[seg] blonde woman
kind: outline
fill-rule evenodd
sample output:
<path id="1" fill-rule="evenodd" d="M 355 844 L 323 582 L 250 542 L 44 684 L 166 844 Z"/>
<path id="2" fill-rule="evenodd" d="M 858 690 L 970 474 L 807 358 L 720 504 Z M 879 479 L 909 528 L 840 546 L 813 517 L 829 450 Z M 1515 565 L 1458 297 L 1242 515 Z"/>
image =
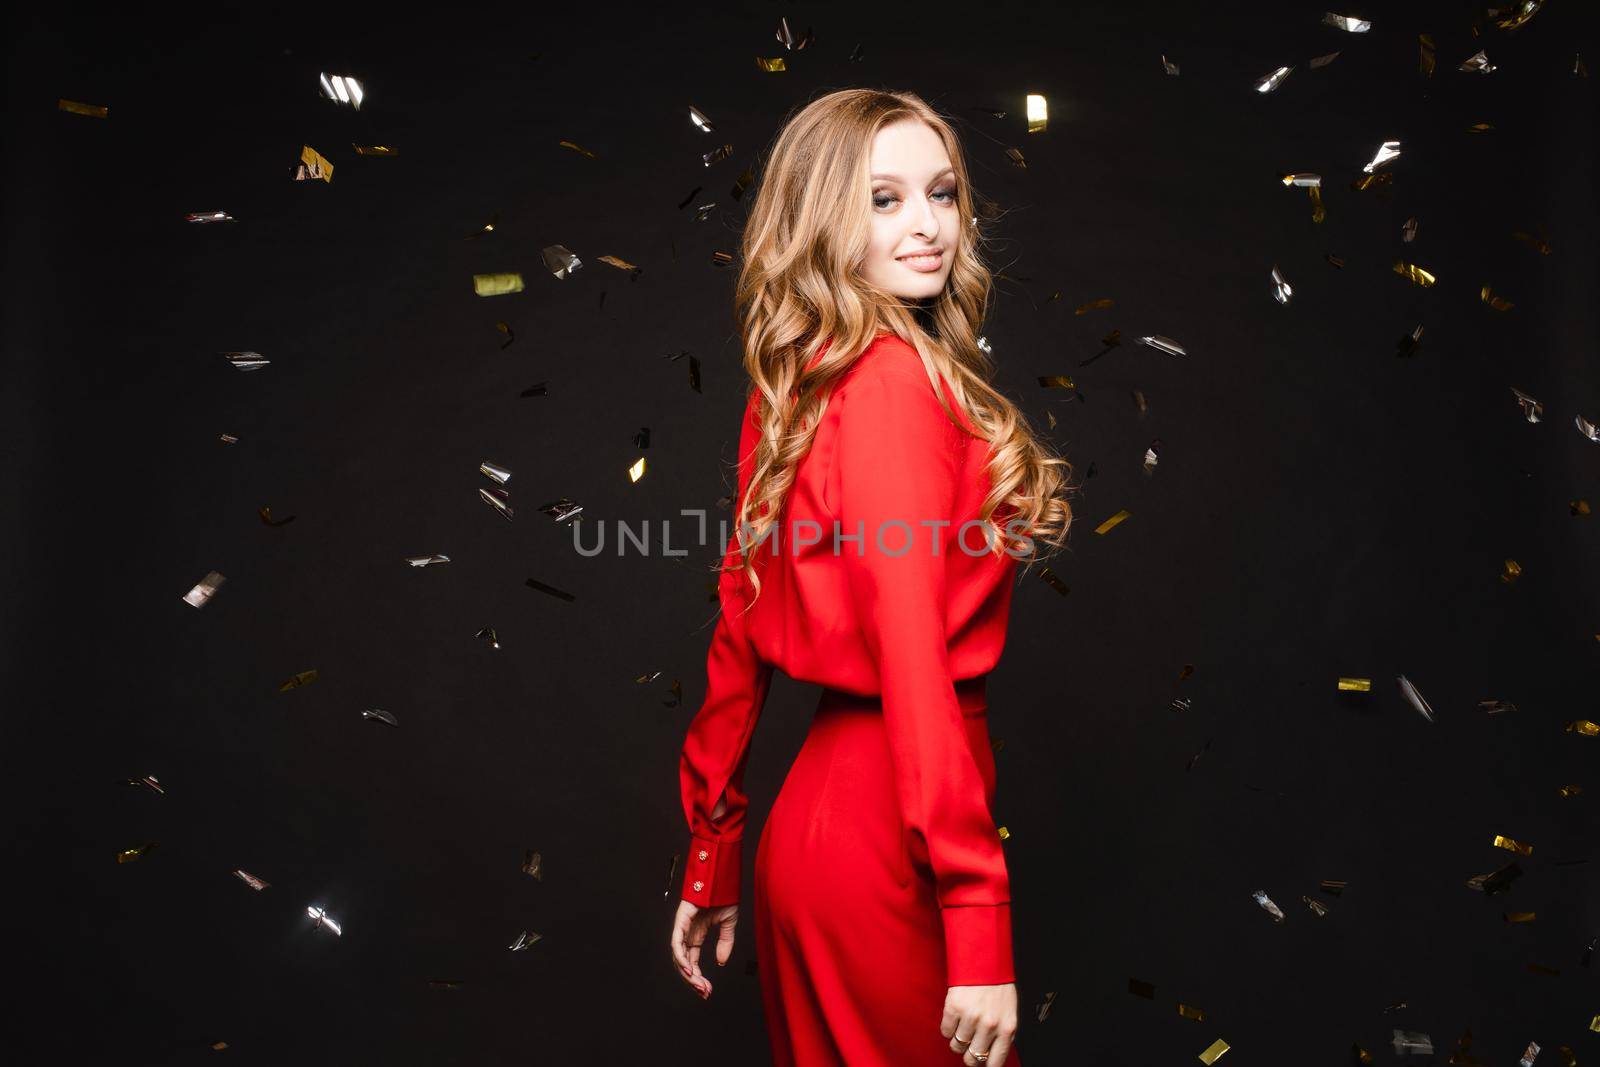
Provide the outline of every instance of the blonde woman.
<path id="1" fill-rule="evenodd" d="M 1034 437 L 1015 405 L 988 384 L 993 369 L 975 341 L 991 288 L 962 150 L 950 125 L 915 94 L 853 89 L 824 94 L 790 116 L 772 147 L 744 234 L 736 305 L 750 387 L 738 453 L 737 528 L 720 570 L 721 613 L 709 648 L 707 697 L 688 729 L 680 760 L 681 795 L 692 839 L 670 945 L 683 980 L 709 998 L 707 940 L 724 966 L 735 944 L 746 810 L 743 769 L 774 669 L 823 687 L 814 722 L 763 829 L 754 862 L 754 939 L 770 1042 L 776 1067 L 922 1067 L 941 1063 L 1019 1067 L 1009 879 L 991 807 L 996 783 L 983 683 L 1002 652 L 1017 565 L 1066 540 L 1070 466 Z"/>

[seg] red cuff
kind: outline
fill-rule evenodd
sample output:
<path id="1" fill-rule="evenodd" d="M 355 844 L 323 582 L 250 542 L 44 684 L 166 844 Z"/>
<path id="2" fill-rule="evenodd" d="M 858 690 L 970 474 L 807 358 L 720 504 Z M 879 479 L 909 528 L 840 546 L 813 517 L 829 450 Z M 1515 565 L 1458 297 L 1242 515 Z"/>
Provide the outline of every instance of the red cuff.
<path id="1" fill-rule="evenodd" d="M 690 844 L 683 883 L 681 898 L 703 908 L 724 906 L 738 903 L 742 868 L 742 839 L 721 841 L 692 835 Z"/>
<path id="2" fill-rule="evenodd" d="M 941 909 L 945 938 L 947 962 L 947 986 L 994 985 L 1013 983 L 1015 979 L 1012 945 L 1010 902 L 991 905 L 946 906 Z"/>

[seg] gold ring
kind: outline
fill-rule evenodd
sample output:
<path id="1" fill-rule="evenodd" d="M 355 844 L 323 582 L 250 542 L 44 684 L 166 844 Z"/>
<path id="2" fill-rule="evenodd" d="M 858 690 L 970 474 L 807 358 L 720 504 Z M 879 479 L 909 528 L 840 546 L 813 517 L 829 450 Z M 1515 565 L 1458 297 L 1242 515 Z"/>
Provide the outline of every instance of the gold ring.
<path id="1" fill-rule="evenodd" d="M 980 1063 L 986 1062 L 990 1054 L 989 1052 L 984 1052 L 980 1053 L 976 1052 L 972 1052 L 971 1055 Z"/>

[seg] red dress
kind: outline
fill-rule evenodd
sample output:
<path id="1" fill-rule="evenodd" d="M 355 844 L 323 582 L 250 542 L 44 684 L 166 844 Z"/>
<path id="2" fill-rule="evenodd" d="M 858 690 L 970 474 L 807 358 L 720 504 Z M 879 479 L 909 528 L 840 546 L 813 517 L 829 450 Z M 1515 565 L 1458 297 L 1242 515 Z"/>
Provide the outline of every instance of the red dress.
<path id="1" fill-rule="evenodd" d="M 1013 983 L 1009 878 L 994 817 L 995 766 L 987 728 L 983 681 L 1002 653 L 1017 559 L 993 552 L 976 518 L 986 492 L 988 443 L 951 423 L 911 345 L 881 334 L 835 385 L 772 537 L 755 548 L 763 589 L 747 613 L 752 587 L 735 568 L 720 577 L 721 613 L 709 648 L 707 697 L 688 728 L 680 760 L 681 795 L 691 837 L 681 897 L 706 908 L 739 902 L 746 798 L 741 784 L 749 745 L 776 667 L 795 679 L 824 687 L 813 724 L 763 829 L 755 860 L 755 930 L 758 973 L 776 1067 L 905 1067 L 961 1063 L 939 1030 L 947 986 Z M 760 392 L 752 390 L 739 445 L 739 500 L 748 492 Z M 967 431 L 972 426 L 941 379 L 946 402 Z M 738 563 L 738 545 L 730 533 L 725 563 Z M 1007 1067 L 1022 1067 L 1014 1049 Z M 710 817 L 722 797 L 727 811 Z"/>

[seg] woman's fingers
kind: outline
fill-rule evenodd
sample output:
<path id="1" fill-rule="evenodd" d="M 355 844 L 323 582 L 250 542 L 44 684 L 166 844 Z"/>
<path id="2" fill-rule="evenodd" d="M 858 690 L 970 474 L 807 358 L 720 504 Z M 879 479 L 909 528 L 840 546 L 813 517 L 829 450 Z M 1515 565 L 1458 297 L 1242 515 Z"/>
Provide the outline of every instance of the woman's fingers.
<path id="1" fill-rule="evenodd" d="M 720 924 L 716 952 L 716 959 L 719 966 L 724 966 L 731 957 L 734 946 L 735 935 L 736 915 L 730 915 Z"/>
<path id="2" fill-rule="evenodd" d="M 969 1018 L 963 1021 L 963 1028 L 972 1028 L 973 1032 L 970 1044 L 965 1047 L 964 1063 L 969 1067 L 995 1067 L 993 1049 L 998 1029 L 998 1021 L 986 1018 L 973 1019 Z M 974 1052 L 990 1053 L 982 1062 L 974 1056 Z"/>
<path id="3" fill-rule="evenodd" d="M 1012 1040 L 1002 1031 L 997 1033 L 994 1043 L 990 1049 L 990 1054 L 983 1067 L 1003 1067 L 1009 1061 L 1009 1055 L 1012 1044 Z"/>

